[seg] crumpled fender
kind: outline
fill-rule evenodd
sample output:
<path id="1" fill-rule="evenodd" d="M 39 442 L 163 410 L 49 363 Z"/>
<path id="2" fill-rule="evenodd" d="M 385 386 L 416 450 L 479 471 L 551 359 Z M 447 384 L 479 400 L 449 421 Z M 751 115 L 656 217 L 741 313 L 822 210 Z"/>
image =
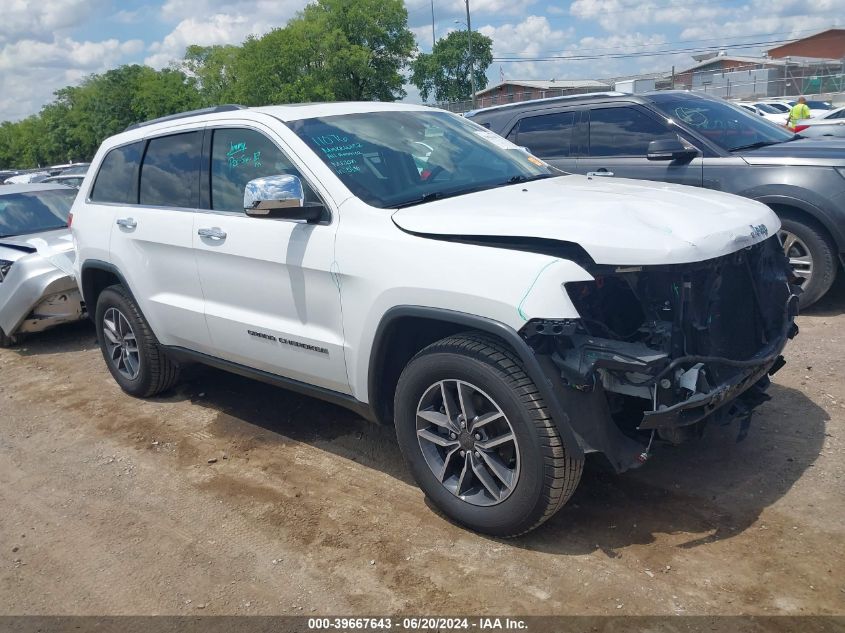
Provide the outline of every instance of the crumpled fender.
<path id="1" fill-rule="evenodd" d="M 25 256 L 15 261 L 8 275 L 0 285 L 0 327 L 8 335 L 12 335 L 36 305 L 43 297 L 56 293 L 77 291 L 76 282 L 70 274 L 56 267 L 55 263 L 47 259 L 37 252 Z"/>

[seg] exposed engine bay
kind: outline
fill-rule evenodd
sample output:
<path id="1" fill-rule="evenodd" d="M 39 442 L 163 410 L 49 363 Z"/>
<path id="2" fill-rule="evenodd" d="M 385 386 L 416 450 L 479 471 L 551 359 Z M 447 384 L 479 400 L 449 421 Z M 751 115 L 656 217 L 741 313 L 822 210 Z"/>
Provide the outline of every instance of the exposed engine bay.
<path id="1" fill-rule="evenodd" d="M 747 430 L 753 409 L 769 398 L 765 393 L 771 375 L 783 366 L 782 348 L 796 333 L 797 295 L 789 283 L 790 271 L 778 239 L 774 237 L 722 257 L 689 264 L 627 267 L 592 265 L 589 269 L 595 281 L 568 283 L 566 289 L 581 318 L 576 320 L 530 321 L 521 332 L 549 370 L 560 376 L 559 394 L 570 415 L 572 424 L 588 450 L 603 451 L 617 470 L 624 470 L 646 460 L 651 442 L 656 437 L 674 444 L 699 435 L 707 422 L 741 420 L 741 438 Z"/>

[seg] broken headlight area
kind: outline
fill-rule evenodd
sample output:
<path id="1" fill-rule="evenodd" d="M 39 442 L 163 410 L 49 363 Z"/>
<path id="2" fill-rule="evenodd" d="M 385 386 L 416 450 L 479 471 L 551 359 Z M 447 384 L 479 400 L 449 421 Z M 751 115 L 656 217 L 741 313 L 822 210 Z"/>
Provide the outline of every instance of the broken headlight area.
<path id="1" fill-rule="evenodd" d="M 564 390 L 600 395 L 607 404 L 606 412 L 626 437 L 646 437 L 656 433 L 662 438 L 676 443 L 699 433 L 707 420 L 727 421 L 739 417 L 747 421 L 753 408 L 766 399 L 767 378 L 784 364 L 780 353 L 787 339 L 798 333 L 793 319 L 797 313 L 797 296 L 788 281 L 789 267 L 775 237 L 720 258 L 689 264 L 634 267 L 593 267 L 594 281 L 566 284 L 566 289 L 579 314 L 579 320 L 530 322 L 522 332 L 536 352 L 552 363 Z"/>
<path id="2" fill-rule="evenodd" d="M 12 261 L 4 260 L 0 260 L 0 283 L 2 283 L 8 274 L 10 270 L 13 263 Z"/>

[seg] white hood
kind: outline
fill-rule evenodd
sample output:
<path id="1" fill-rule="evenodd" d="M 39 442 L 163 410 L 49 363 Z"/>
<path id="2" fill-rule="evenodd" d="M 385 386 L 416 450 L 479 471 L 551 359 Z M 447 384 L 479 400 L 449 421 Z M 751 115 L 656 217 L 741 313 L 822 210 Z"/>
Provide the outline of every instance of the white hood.
<path id="1" fill-rule="evenodd" d="M 570 175 L 522 184 L 507 186 L 418 205 L 396 211 L 392 218 L 401 229 L 418 234 L 464 236 L 501 236 L 551 239 L 579 244 L 598 264 L 621 265 L 649 265 L 686 263 L 710 259 L 736 251 L 774 235 L 780 227 L 779 219 L 766 205 L 742 197 L 699 188 L 643 181 Z"/>

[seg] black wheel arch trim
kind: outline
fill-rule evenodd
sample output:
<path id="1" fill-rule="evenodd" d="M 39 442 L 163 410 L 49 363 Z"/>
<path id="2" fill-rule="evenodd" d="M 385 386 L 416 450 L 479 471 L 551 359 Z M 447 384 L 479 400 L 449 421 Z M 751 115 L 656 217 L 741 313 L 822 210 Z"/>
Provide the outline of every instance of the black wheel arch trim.
<path id="1" fill-rule="evenodd" d="M 87 260 L 82 264 L 80 277 L 80 289 L 82 294 L 83 300 L 88 308 L 89 315 L 93 318 L 93 314 L 96 310 L 96 306 L 94 302 L 90 301 L 93 290 L 93 279 L 85 273 L 94 270 L 110 273 L 114 275 L 134 300 L 136 299 L 126 279 L 117 267 L 105 261 L 104 260 Z"/>
<path id="2" fill-rule="evenodd" d="M 372 411 L 378 411 L 378 405 L 372 401 L 379 391 L 378 378 L 379 374 L 377 370 L 382 364 L 386 355 L 385 335 L 391 323 L 401 318 L 410 317 L 427 319 L 449 323 L 488 333 L 500 339 L 510 347 L 521 360 L 524 370 L 536 385 L 557 427 L 566 450 L 570 456 L 576 459 L 583 459 L 584 451 L 573 430 L 568 416 L 560 402 L 553 384 L 544 371 L 534 352 L 516 330 L 501 322 L 484 317 L 447 309 L 421 306 L 397 306 L 388 310 L 383 316 L 377 328 L 373 342 L 368 371 L 368 398 Z"/>
<path id="3" fill-rule="evenodd" d="M 841 252 L 845 252 L 845 236 L 830 213 L 816 205 L 805 200 L 786 194 L 771 193 L 762 195 L 750 196 L 755 200 L 769 206 L 774 205 L 778 205 L 786 207 L 791 207 L 810 216 L 824 228 L 834 241 L 836 248 Z"/>

